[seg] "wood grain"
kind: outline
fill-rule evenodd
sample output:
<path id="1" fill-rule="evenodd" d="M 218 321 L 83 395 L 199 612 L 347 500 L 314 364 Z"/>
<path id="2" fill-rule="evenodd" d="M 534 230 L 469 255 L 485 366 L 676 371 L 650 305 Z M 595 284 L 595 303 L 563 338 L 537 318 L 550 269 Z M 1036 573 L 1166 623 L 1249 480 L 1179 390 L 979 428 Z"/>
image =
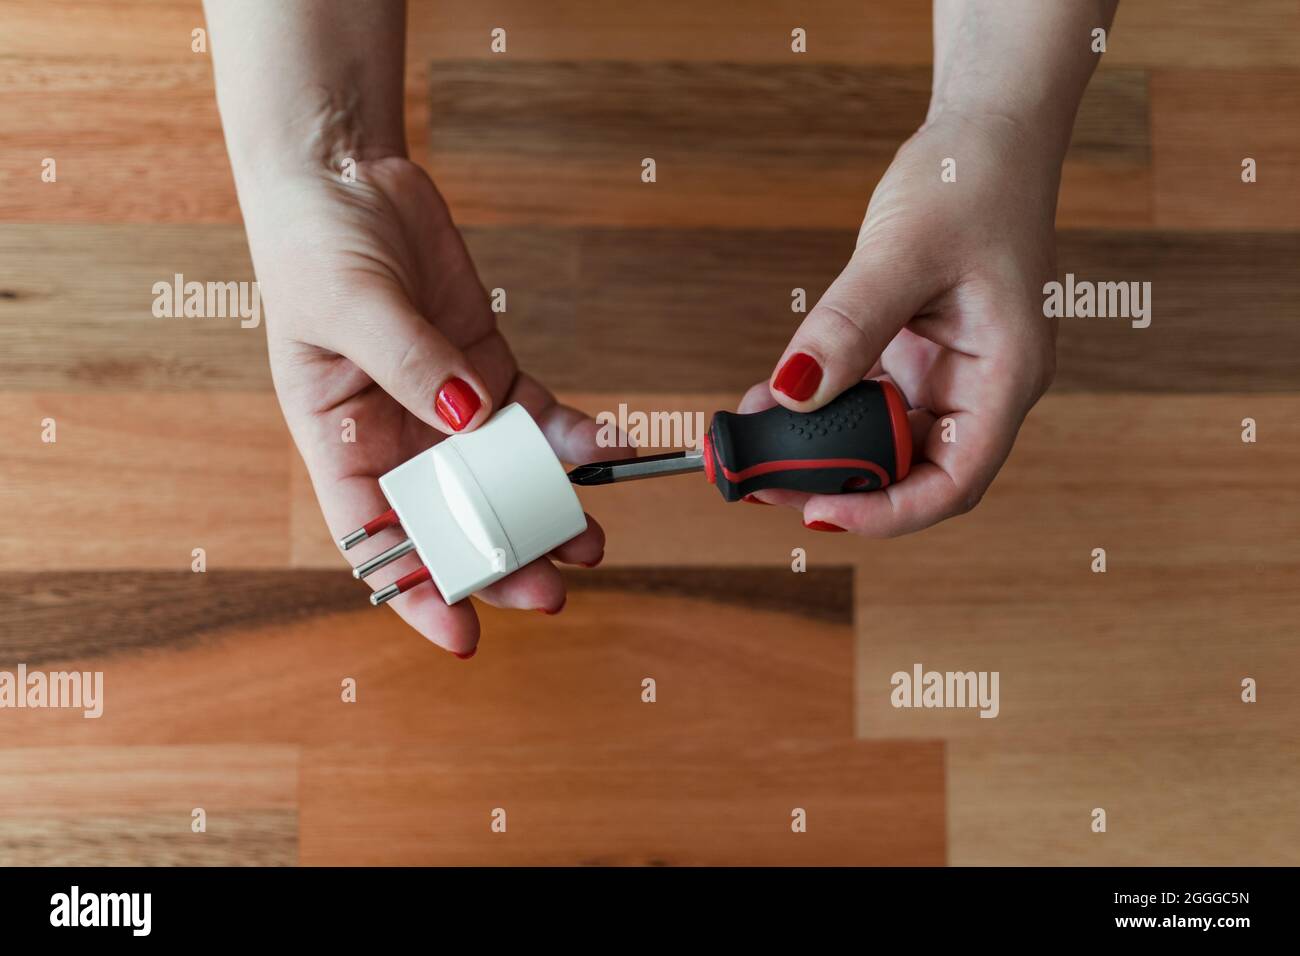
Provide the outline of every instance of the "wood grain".
<path id="1" fill-rule="evenodd" d="M 66 571 L 75 569 L 150 568 L 189 572 L 194 548 L 204 548 L 208 569 L 283 566 L 289 555 L 288 526 L 289 439 L 271 393 L 197 393 L 173 399 L 154 393 L 115 392 L 109 401 L 82 393 L 0 392 L 0 443 L 4 449 L 4 468 L 0 480 L 0 506 L 22 519 L 6 521 L 0 529 L 0 570 Z M 54 420 L 56 442 L 42 442 L 44 420 Z"/>
<path id="2" fill-rule="evenodd" d="M 0 748 L 0 866 L 228 865 L 293 865 L 298 859 L 298 752 L 288 746 L 85 746 Z M 206 833 L 192 832 L 193 809 L 202 808 L 206 814 Z"/>
<path id="3" fill-rule="evenodd" d="M 154 317 L 154 283 L 174 284 L 177 273 L 187 282 L 252 282 L 254 277 L 243 232 L 238 226 L 90 226 L 0 225 L 0 389 L 47 391 L 52 389 L 79 390 L 217 391 L 270 389 L 264 328 L 240 317 Z"/>
<path id="4" fill-rule="evenodd" d="M 0 819 L 0 864 L 11 866 L 290 866 L 298 863 L 297 842 L 298 822 L 296 810 L 250 811 L 238 809 L 211 821 L 207 833 L 192 834 L 181 811 L 177 816 L 96 816 L 56 820 L 45 818 L 10 821 Z"/>
<path id="5" fill-rule="evenodd" d="M 792 64 L 781 69 L 737 63 L 520 62 L 507 64 L 463 61 L 431 64 L 431 165 L 459 221 L 468 224 L 573 224 L 788 228 L 858 228 L 872 189 L 900 146 L 924 121 L 930 90 L 929 69 Z M 1146 184 L 1149 160 L 1145 74 L 1131 70 L 1102 70 L 1091 85 L 1081 110 L 1059 214 L 1064 224 L 1096 224 L 1102 214 L 1110 226 L 1139 225 L 1149 221 Z M 1108 172 L 1103 201 L 1073 191 L 1097 183 L 1096 166 Z M 641 182 L 641 162 L 647 156 L 656 160 L 656 182 Z"/>
<path id="6" fill-rule="evenodd" d="M 688 0 L 661 0 L 652 6 L 593 5 L 577 0 L 548 3 L 544 11 L 528 0 L 416 0 L 412 4 L 413 48 L 439 59 L 467 58 L 502 59 L 489 51 L 489 31 L 498 25 L 509 28 L 511 59 L 614 59 L 632 61 L 675 59 L 790 63 L 789 32 L 794 25 L 805 26 L 809 37 L 807 59 L 834 63 L 923 64 L 931 61 L 931 4 L 904 0 L 879 0 L 868 5 L 846 0 L 818 0 L 812 3 L 702 4 Z M 1254 0 L 1248 10 L 1225 0 L 1147 0 L 1121 5 L 1108 41 L 1107 61 L 1131 66 L 1292 67 L 1300 58 L 1300 15 L 1290 0 Z"/>
<path id="7" fill-rule="evenodd" d="M 467 743 L 449 748 L 312 749 L 303 755 L 302 855 L 304 864 L 495 865 L 936 865 L 944 863 L 943 746 L 810 740 L 684 741 L 664 749 L 610 739 L 577 751 L 565 743 L 487 747 Z M 791 814 L 797 807 L 807 812 L 807 833 L 792 833 Z M 506 832 L 491 832 L 492 813 L 505 810 Z"/>
<path id="8" fill-rule="evenodd" d="M 488 60 L 618 60 L 634 62 L 674 59 L 689 61 L 733 61 L 785 64 L 804 61 L 915 64 L 930 61 L 931 14 L 929 5 L 896 0 L 864 5 L 847 0 L 821 0 L 792 7 L 781 3 L 736 4 L 705 4 L 674 0 L 644 6 L 594 5 L 578 0 L 559 0 L 541 8 L 524 0 L 493 0 L 487 4 L 464 0 L 418 0 L 410 6 L 411 51 L 438 60 L 477 58 Z M 507 55 L 490 52 L 491 30 L 499 27 L 508 30 Z M 802 27 L 808 36 L 807 54 L 791 53 L 791 29 Z"/>
<path id="9" fill-rule="evenodd" d="M 10 670 L 28 652 L 46 669 L 104 671 L 104 717 L 87 721 L 79 711 L 18 709 L 3 711 L 7 729 L 28 745 L 258 744 L 451 746 L 464 743 L 470 726 L 475 744 L 502 745 L 566 742 L 574 748 L 617 740 L 659 746 L 692 739 L 765 740 L 794 736 L 847 741 L 852 738 L 852 628 L 846 612 L 852 583 L 847 569 L 818 568 L 798 577 L 785 570 L 715 569 L 714 581 L 729 572 L 730 594 L 701 585 L 710 578 L 682 568 L 635 575 L 599 570 L 570 573 L 570 599 L 559 617 L 480 607 L 485 638 L 475 659 L 464 663 L 416 636 L 395 614 L 370 608 L 364 593 L 341 566 L 332 571 L 225 574 L 201 584 L 192 577 L 140 593 L 134 573 L 73 575 L 72 586 L 80 608 L 95 604 L 97 615 L 79 614 L 87 633 L 77 641 L 56 633 L 46 641 L 31 603 L 60 601 L 31 576 L 5 579 L 7 591 L 22 597 L 0 664 Z M 641 703 L 642 681 L 649 676 L 658 683 L 658 703 Z M 358 684 L 356 705 L 341 701 L 342 680 L 351 677 Z M 795 598 L 801 588 L 829 605 L 818 610 Z M 269 580 L 288 609 L 271 610 Z M 317 600 L 331 586 L 342 598 Z M 350 609 L 332 610 L 350 595 Z"/>
<path id="10" fill-rule="evenodd" d="M 190 53 L 188 27 L 169 36 L 176 52 L 167 60 L 106 59 L 98 49 L 88 59 L 69 55 L 60 43 L 38 58 L 0 59 L 0 127 L 5 130 L 6 145 L 0 156 L 0 214 L 6 222 L 153 222 L 186 223 L 238 222 L 239 213 L 214 97 L 208 56 Z M 42 181 L 43 161 L 46 157 L 55 160 L 56 182 Z"/>
<path id="11" fill-rule="evenodd" d="M 497 26 L 509 29 L 508 57 L 515 59 L 614 59 L 634 61 L 667 59 L 785 63 L 791 61 L 790 29 L 802 25 L 809 33 L 807 60 L 836 63 L 925 64 L 931 59 L 931 5 L 910 0 L 881 0 L 865 6 L 852 0 L 819 0 L 793 8 L 783 4 L 701 4 L 692 0 L 662 0 L 651 6 L 593 5 L 583 0 L 554 0 L 543 9 L 528 0 L 409 0 L 409 57 L 501 59 L 489 47 L 490 31 Z M 1248 10 L 1226 0 L 1151 0 L 1138 4 L 1121 4 L 1108 44 L 1107 60 L 1139 66 L 1292 67 L 1300 56 L 1300 15 L 1290 0 L 1253 0 Z M 189 51 L 190 30 L 203 23 L 200 0 L 138 0 L 126 9 L 85 0 L 3 0 L 0 11 L 8 28 L 0 38 L 0 56 L 42 57 L 58 51 L 85 59 L 166 59 Z"/>
<path id="12" fill-rule="evenodd" d="M 851 256 L 854 238 L 850 232 L 816 231 L 470 229 L 467 238 L 486 285 L 507 289 L 509 307 L 501 322 L 522 364 L 557 390 L 742 391 L 766 377 L 803 316 L 791 312 L 791 289 L 804 288 L 812 305 Z M 1062 319 L 1055 389 L 1059 391 L 1286 391 L 1300 382 L 1300 334 L 1291 318 L 1300 308 L 1300 284 L 1293 265 L 1300 256 L 1300 241 L 1294 233 L 1204 234 L 1114 231 L 1061 232 L 1058 270 L 1086 280 L 1152 282 L 1152 326 L 1136 330 L 1124 319 Z"/>
<path id="13" fill-rule="evenodd" d="M 1162 227 L 1202 229 L 1295 229 L 1300 226 L 1300 71 L 1195 71 L 1185 69 L 1154 72 L 1151 83 L 1152 136 L 1157 174 L 1153 190 L 1156 221 Z M 1255 159 L 1257 181 L 1244 184 L 1242 163 L 1247 157 Z"/>
<path id="14" fill-rule="evenodd" d="M 858 622 L 858 730 L 869 739 L 946 739 L 954 863 L 1208 865 L 1292 862 L 1291 821 L 1277 795 L 1293 790 L 1300 772 L 1291 731 L 1300 715 L 1300 656 L 1290 635 L 1300 604 L 1293 585 L 1300 568 L 1300 509 L 1285 477 L 1300 446 L 1295 396 L 1144 397 L 1074 396 L 1047 400 L 1030 420 L 1010 461 L 983 504 L 968 517 L 925 532 L 860 572 L 857 586 Z M 919 662 L 929 670 L 1000 671 L 1000 714 L 981 720 L 973 710 L 892 708 L 890 676 Z M 1238 423 L 1253 408 L 1267 419 L 1268 442 L 1241 444 Z M 1098 805 L 1111 811 L 1111 833 L 1094 839 L 1088 814 Z M 1245 676 L 1270 690 L 1256 705 L 1240 701 Z M 1093 548 L 1106 548 L 1107 573 L 1092 574 Z M 1205 479 L 1205 461 L 1223 465 L 1217 477 Z"/>
<path id="15" fill-rule="evenodd" d="M 106 714 L 24 709 L 0 711 L 0 864 L 1176 864 L 1296 864 L 1297 574 L 1300 570 L 1300 365 L 1296 326 L 1299 9 L 1293 0 L 1124 2 L 1076 124 L 1059 204 L 1060 267 L 1082 279 L 1153 282 L 1153 326 L 1137 331 L 1121 320 L 1063 319 L 1057 389 L 1033 411 L 1000 478 L 975 512 L 905 539 L 879 542 L 808 532 L 788 509 L 729 506 L 698 477 L 581 490 L 608 533 L 607 568 L 567 574 L 572 598 L 559 618 L 482 609 L 485 639 L 473 662 L 456 661 L 367 604 L 328 535 L 271 393 L 263 333 L 220 320 L 154 320 L 151 285 L 178 272 L 198 281 L 252 279 L 205 56 L 190 52 L 190 31 L 203 23 L 199 0 L 0 0 L 0 507 L 0 665 L 104 671 Z M 411 0 L 406 105 L 413 157 L 430 166 L 461 221 L 485 284 L 509 291 L 503 327 L 525 366 L 587 411 L 715 411 L 767 374 L 800 317 L 789 310 L 794 286 L 814 301 L 846 261 L 873 183 L 926 108 L 931 5 L 824 0 L 802 5 Z M 999 669 L 1001 716 L 891 708 L 889 674 L 919 661 L 929 669 Z M 645 155 L 659 159 L 659 183 L 638 182 Z M 1259 703 L 1240 703 L 1241 677 L 1259 680 Z M 790 53 L 792 27 L 808 29 L 809 53 Z M 790 833 L 792 807 L 808 809 L 809 833 Z M 508 54 L 488 51 L 492 28 L 508 29 Z M 208 834 L 189 832 L 192 807 L 208 810 Z M 1108 549 L 1107 574 L 1087 570 L 1094 546 Z M 1240 183 L 1242 157 L 1259 161 L 1259 182 Z M 1106 835 L 1088 830 L 1094 806 L 1110 813 Z M 209 572 L 190 572 L 191 548 L 207 549 Z M 489 832 L 496 806 L 508 809 L 508 833 Z M 1239 441 L 1244 417 L 1257 419 L 1259 442 Z M 57 159 L 58 183 L 39 181 L 44 157 Z M 57 419 L 58 443 L 39 441 L 44 417 Z M 339 700 L 345 677 L 358 681 L 357 704 Z M 791 572 L 792 549 L 805 549 L 808 572 Z M 645 676 L 658 684 L 655 704 L 640 701 Z"/>
<path id="16" fill-rule="evenodd" d="M 1213 69 L 1247 67 L 1252 69 L 1293 68 L 1300 58 L 1300 10 L 1291 0 L 1255 0 L 1248 9 L 1225 0 L 1153 0 L 1140 3 L 1120 3 L 1109 40 L 1106 58 L 1117 63 Z"/>
<path id="17" fill-rule="evenodd" d="M 1244 392 L 1292 392 L 1300 382 L 1300 341 L 1294 317 L 1300 310 L 1300 281 L 1293 263 L 1300 261 L 1300 233 L 1218 233 L 1085 231 L 1061 233 L 1057 261 L 1061 279 L 1068 272 L 1085 281 L 1151 282 L 1151 326 L 1138 330 L 1126 319 L 1062 318 L 1059 325 L 1057 391 L 1123 391 L 1159 393 Z"/>
<path id="18" fill-rule="evenodd" d="M 1092 733 L 1015 743 L 963 740 L 948 744 L 951 864 L 1018 866 L 1294 866 L 1300 863 L 1300 830 L 1291 797 L 1299 781 L 1293 732 L 1195 730 L 1172 737 L 1139 735 L 1096 726 Z M 1106 833 L 1092 833 L 1092 811 L 1099 807 L 1107 812 Z"/>
<path id="19" fill-rule="evenodd" d="M 84 661 L 152 650 L 178 650 L 215 639 L 232 630 L 260 628 L 356 610 L 365 592 L 361 587 L 340 587 L 341 574 L 326 572 L 289 575 L 282 571 L 212 571 L 199 572 L 134 570 L 129 572 L 75 571 L 46 576 L 17 571 L 0 573 L 0 613 L 8 625 L 0 637 L 0 664 L 11 666 L 21 661 L 31 666 L 70 660 Z"/>
<path id="20" fill-rule="evenodd" d="M 6 729 L 26 745 L 0 754 L 0 852 L 14 862 L 291 863 L 299 845 L 308 864 L 589 863 L 941 864 L 945 851 L 943 747 L 935 742 L 854 742 L 851 735 L 851 579 L 847 569 L 790 572 L 719 568 L 709 574 L 673 569 L 570 574 L 571 600 L 558 619 L 484 608 L 485 643 L 471 664 L 460 662 L 415 637 L 393 614 L 370 610 L 338 611 L 341 571 L 195 575 L 73 574 L 62 591 L 49 591 L 33 574 L 0 577 L 11 635 L 0 648 L 0 661 L 22 655 L 51 669 L 103 671 L 104 716 L 86 721 L 78 711 L 6 710 Z M 511 840 L 485 844 L 487 814 L 502 802 L 509 808 Z M 41 626 L 90 605 L 83 634 Z M 191 836 L 187 829 L 192 805 L 209 810 L 209 834 Z M 791 810 L 809 813 L 808 834 L 790 832 Z M 341 678 L 356 680 L 357 703 L 340 701 Z M 646 676 L 656 681 L 655 703 L 641 700 Z M 120 772 L 108 783 L 97 776 L 110 765 Z M 302 780 L 297 779 L 298 747 L 305 747 Z M 20 799 L 35 792 L 41 809 Z M 204 772 L 223 773 L 216 788 Z"/>
<path id="21" fill-rule="evenodd" d="M 60 2 L 57 33 L 52 32 L 48 0 L 6 0 L 0 7 L 8 27 L 0 41 L 0 119 L 11 146 L 0 159 L 3 217 L 9 222 L 239 222 L 239 215 L 218 121 L 207 54 L 190 52 L 190 31 L 203 23 L 198 0 L 169 0 L 139 5 L 127 17 L 88 0 Z M 652 70 L 669 61 L 710 70 L 726 64 L 759 69 L 765 79 L 812 69 L 924 72 L 930 57 L 929 5 L 897 0 L 865 8 L 845 0 L 826 0 L 792 13 L 780 8 L 714 9 L 681 0 L 629 11 L 597 11 L 575 0 L 537 11 L 515 0 L 490 5 L 420 1 L 411 4 L 407 98 L 414 154 L 426 159 L 426 89 L 437 71 L 474 59 L 497 74 L 563 60 L 597 72 L 610 60 Z M 1187 91 L 1173 108 L 1154 105 L 1154 121 L 1196 156 L 1205 130 L 1248 129 L 1243 141 L 1289 142 L 1286 124 L 1266 122 L 1274 115 L 1294 115 L 1288 75 L 1300 52 L 1295 5 L 1287 0 L 1262 0 L 1245 17 L 1223 0 L 1125 5 L 1110 38 L 1110 48 L 1080 116 L 1082 130 L 1094 115 L 1105 117 L 1098 129 L 1135 112 L 1093 111 L 1111 77 L 1127 75 L 1130 89 L 1145 88 L 1141 66 L 1182 69 L 1172 84 Z M 729 225 L 782 215 L 781 225 L 855 225 L 880 166 L 877 159 L 859 169 L 819 168 L 814 176 L 747 174 L 766 201 L 726 188 L 702 207 Z M 1074 226 L 1150 225 L 1149 174 L 1143 163 L 1112 172 L 1073 161 L 1066 166 L 1061 206 L 1062 223 Z M 1209 159 L 1189 178 L 1187 155 L 1168 151 L 1170 169 L 1161 175 L 1160 225 L 1219 225 L 1233 217 L 1212 199 L 1217 191 L 1232 199 L 1231 177 L 1206 194 L 1198 184 L 1220 180 L 1223 164 Z M 514 217 L 536 215 L 537 199 L 510 189 L 513 166 L 494 167 L 484 155 L 477 186 L 467 166 L 443 186 L 465 179 L 474 189 L 456 200 L 462 215 L 490 206 L 485 180 L 508 188 Z M 595 181 L 604 204 L 616 199 L 643 221 L 665 223 L 650 200 L 661 201 L 668 190 L 627 192 L 623 178 Z M 677 176 L 675 186 L 701 192 L 732 179 L 736 167 L 710 168 L 707 151 L 690 157 L 693 169 Z M 1284 220 L 1297 203 L 1271 203 L 1259 188 L 1248 200 L 1254 228 Z M 1268 182 L 1286 191 L 1291 164 L 1285 153 L 1272 152 Z M 894 117 L 915 107 L 916 87 L 891 98 L 881 115 Z M 798 56 L 789 51 L 789 31 L 794 20 L 810 32 L 809 52 Z M 514 38 L 505 57 L 489 52 L 490 30 L 504 24 Z M 807 102 L 781 126 L 800 125 L 807 114 L 832 121 L 842 107 L 815 114 Z M 59 182 L 40 182 L 41 159 L 59 162 Z M 668 205 L 679 223 L 691 214 L 687 202 Z M 1236 136 L 1214 133 L 1235 155 Z M 1126 140 L 1122 121 L 1106 148 Z M 791 191 L 797 202 L 778 197 L 777 190 Z"/>
<path id="22" fill-rule="evenodd" d="M 7 26 L 0 38 L 0 127 L 6 131 L 6 148 L 0 154 L 0 221 L 39 223 L 239 223 L 241 218 L 218 114 L 209 52 L 191 51 L 191 30 L 205 26 L 200 0 L 155 0 L 135 3 L 125 16 L 121 9 L 83 0 L 6 0 L 0 4 L 0 20 Z M 424 58 L 416 52 L 407 71 L 408 138 L 413 159 L 425 163 L 428 120 Z M 55 159 L 57 182 L 42 182 L 42 161 Z"/>
<path id="23" fill-rule="evenodd" d="M 554 388 L 564 390 L 741 392 L 767 376 L 802 316 L 791 311 L 791 289 L 803 288 L 813 304 L 853 253 L 854 233 L 834 230 L 805 231 L 478 227 L 465 232 L 485 286 L 507 291 L 507 312 L 499 319 L 524 367 Z M 152 285 L 179 272 L 196 281 L 248 281 L 252 277 L 242 236 L 231 227 L 39 226 L 0 226 L 0 387 L 18 389 L 195 391 L 269 389 L 264 331 L 241 327 L 238 319 L 159 319 L 151 316 Z M 1152 282 L 1152 327 L 1138 330 L 1124 320 L 1065 318 L 1061 323 L 1057 391 L 1284 391 L 1300 382 L 1300 334 L 1291 318 L 1300 308 L 1299 241 L 1295 233 L 1140 232 L 1062 231 L 1058 267 L 1083 280 Z"/>

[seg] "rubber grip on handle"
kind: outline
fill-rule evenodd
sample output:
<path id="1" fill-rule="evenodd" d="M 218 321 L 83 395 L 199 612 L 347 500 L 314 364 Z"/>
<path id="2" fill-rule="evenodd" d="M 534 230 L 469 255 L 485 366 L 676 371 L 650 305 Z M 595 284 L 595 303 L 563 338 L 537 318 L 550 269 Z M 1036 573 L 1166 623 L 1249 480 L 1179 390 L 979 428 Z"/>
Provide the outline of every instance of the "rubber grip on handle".
<path id="1" fill-rule="evenodd" d="M 822 494 L 878 490 L 907 476 L 913 447 L 903 399 L 891 383 L 868 380 L 858 383 L 815 412 L 798 414 L 779 405 L 755 414 L 715 413 L 704 443 L 705 472 L 727 501 L 735 501 L 758 490 L 775 488 Z"/>

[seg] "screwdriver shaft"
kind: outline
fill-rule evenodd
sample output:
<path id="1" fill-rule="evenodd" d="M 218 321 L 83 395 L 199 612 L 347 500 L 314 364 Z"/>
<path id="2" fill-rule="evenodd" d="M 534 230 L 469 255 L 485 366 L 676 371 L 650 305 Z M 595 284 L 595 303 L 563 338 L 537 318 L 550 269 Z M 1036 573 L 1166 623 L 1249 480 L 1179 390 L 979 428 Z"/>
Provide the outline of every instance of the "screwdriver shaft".
<path id="1" fill-rule="evenodd" d="M 697 449 L 688 451 L 610 461 L 596 462 L 580 466 L 569 472 L 568 477 L 572 483 L 583 486 L 598 485 L 700 471 L 704 468 L 702 451 Z"/>

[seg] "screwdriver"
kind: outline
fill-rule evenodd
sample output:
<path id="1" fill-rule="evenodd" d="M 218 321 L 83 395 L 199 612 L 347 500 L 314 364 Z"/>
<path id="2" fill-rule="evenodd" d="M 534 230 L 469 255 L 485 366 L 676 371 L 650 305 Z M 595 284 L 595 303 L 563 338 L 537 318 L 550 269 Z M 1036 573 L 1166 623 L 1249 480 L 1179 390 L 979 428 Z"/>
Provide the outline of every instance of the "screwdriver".
<path id="1" fill-rule="evenodd" d="M 884 381 L 865 380 L 856 384 L 816 411 L 802 414 L 777 406 L 750 415 L 719 411 L 713 417 L 700 449 L 580 465 L 567 474 L 573 485 L 590 486 L 700 471 L 717 487 L 726 501 L 736 501 L 762 489 L 784 489 L 816 494 L 835 494 L 878 490 L 903 479 L 909 472 L 912 447 L 906 404 L 894 384 Z"/>

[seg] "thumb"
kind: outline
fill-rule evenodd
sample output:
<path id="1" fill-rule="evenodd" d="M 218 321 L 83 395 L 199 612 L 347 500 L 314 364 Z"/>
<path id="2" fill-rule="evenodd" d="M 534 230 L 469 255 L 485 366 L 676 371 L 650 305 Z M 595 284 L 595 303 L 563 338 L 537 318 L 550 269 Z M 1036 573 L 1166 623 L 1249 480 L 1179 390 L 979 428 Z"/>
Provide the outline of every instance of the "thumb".
<path id="1" fill-rule="evenodd" d="M 465 431 L 485 421 L 492 411 L 492 396 L 467 357 L 401 295 L 386 292 L 367 304 L 374 324 L 352 325 L 346 332 L 347 340 L 330 345 L 357 365 L 386 392 L 420 420 L 447 434 Z M 376 312 L 383 320 L 374 321 Z"/>
<path id="2" fill-rule="evenodd" d="M 919 264 L 902 261 L 906 256 L 874 253 L 862 246 L 801 323 L 768 382 L 773 399 L 788 409 L 807 412 L 817 409 L 866 376 L 895 335 L 928 303 L 936 291 Z"/>

